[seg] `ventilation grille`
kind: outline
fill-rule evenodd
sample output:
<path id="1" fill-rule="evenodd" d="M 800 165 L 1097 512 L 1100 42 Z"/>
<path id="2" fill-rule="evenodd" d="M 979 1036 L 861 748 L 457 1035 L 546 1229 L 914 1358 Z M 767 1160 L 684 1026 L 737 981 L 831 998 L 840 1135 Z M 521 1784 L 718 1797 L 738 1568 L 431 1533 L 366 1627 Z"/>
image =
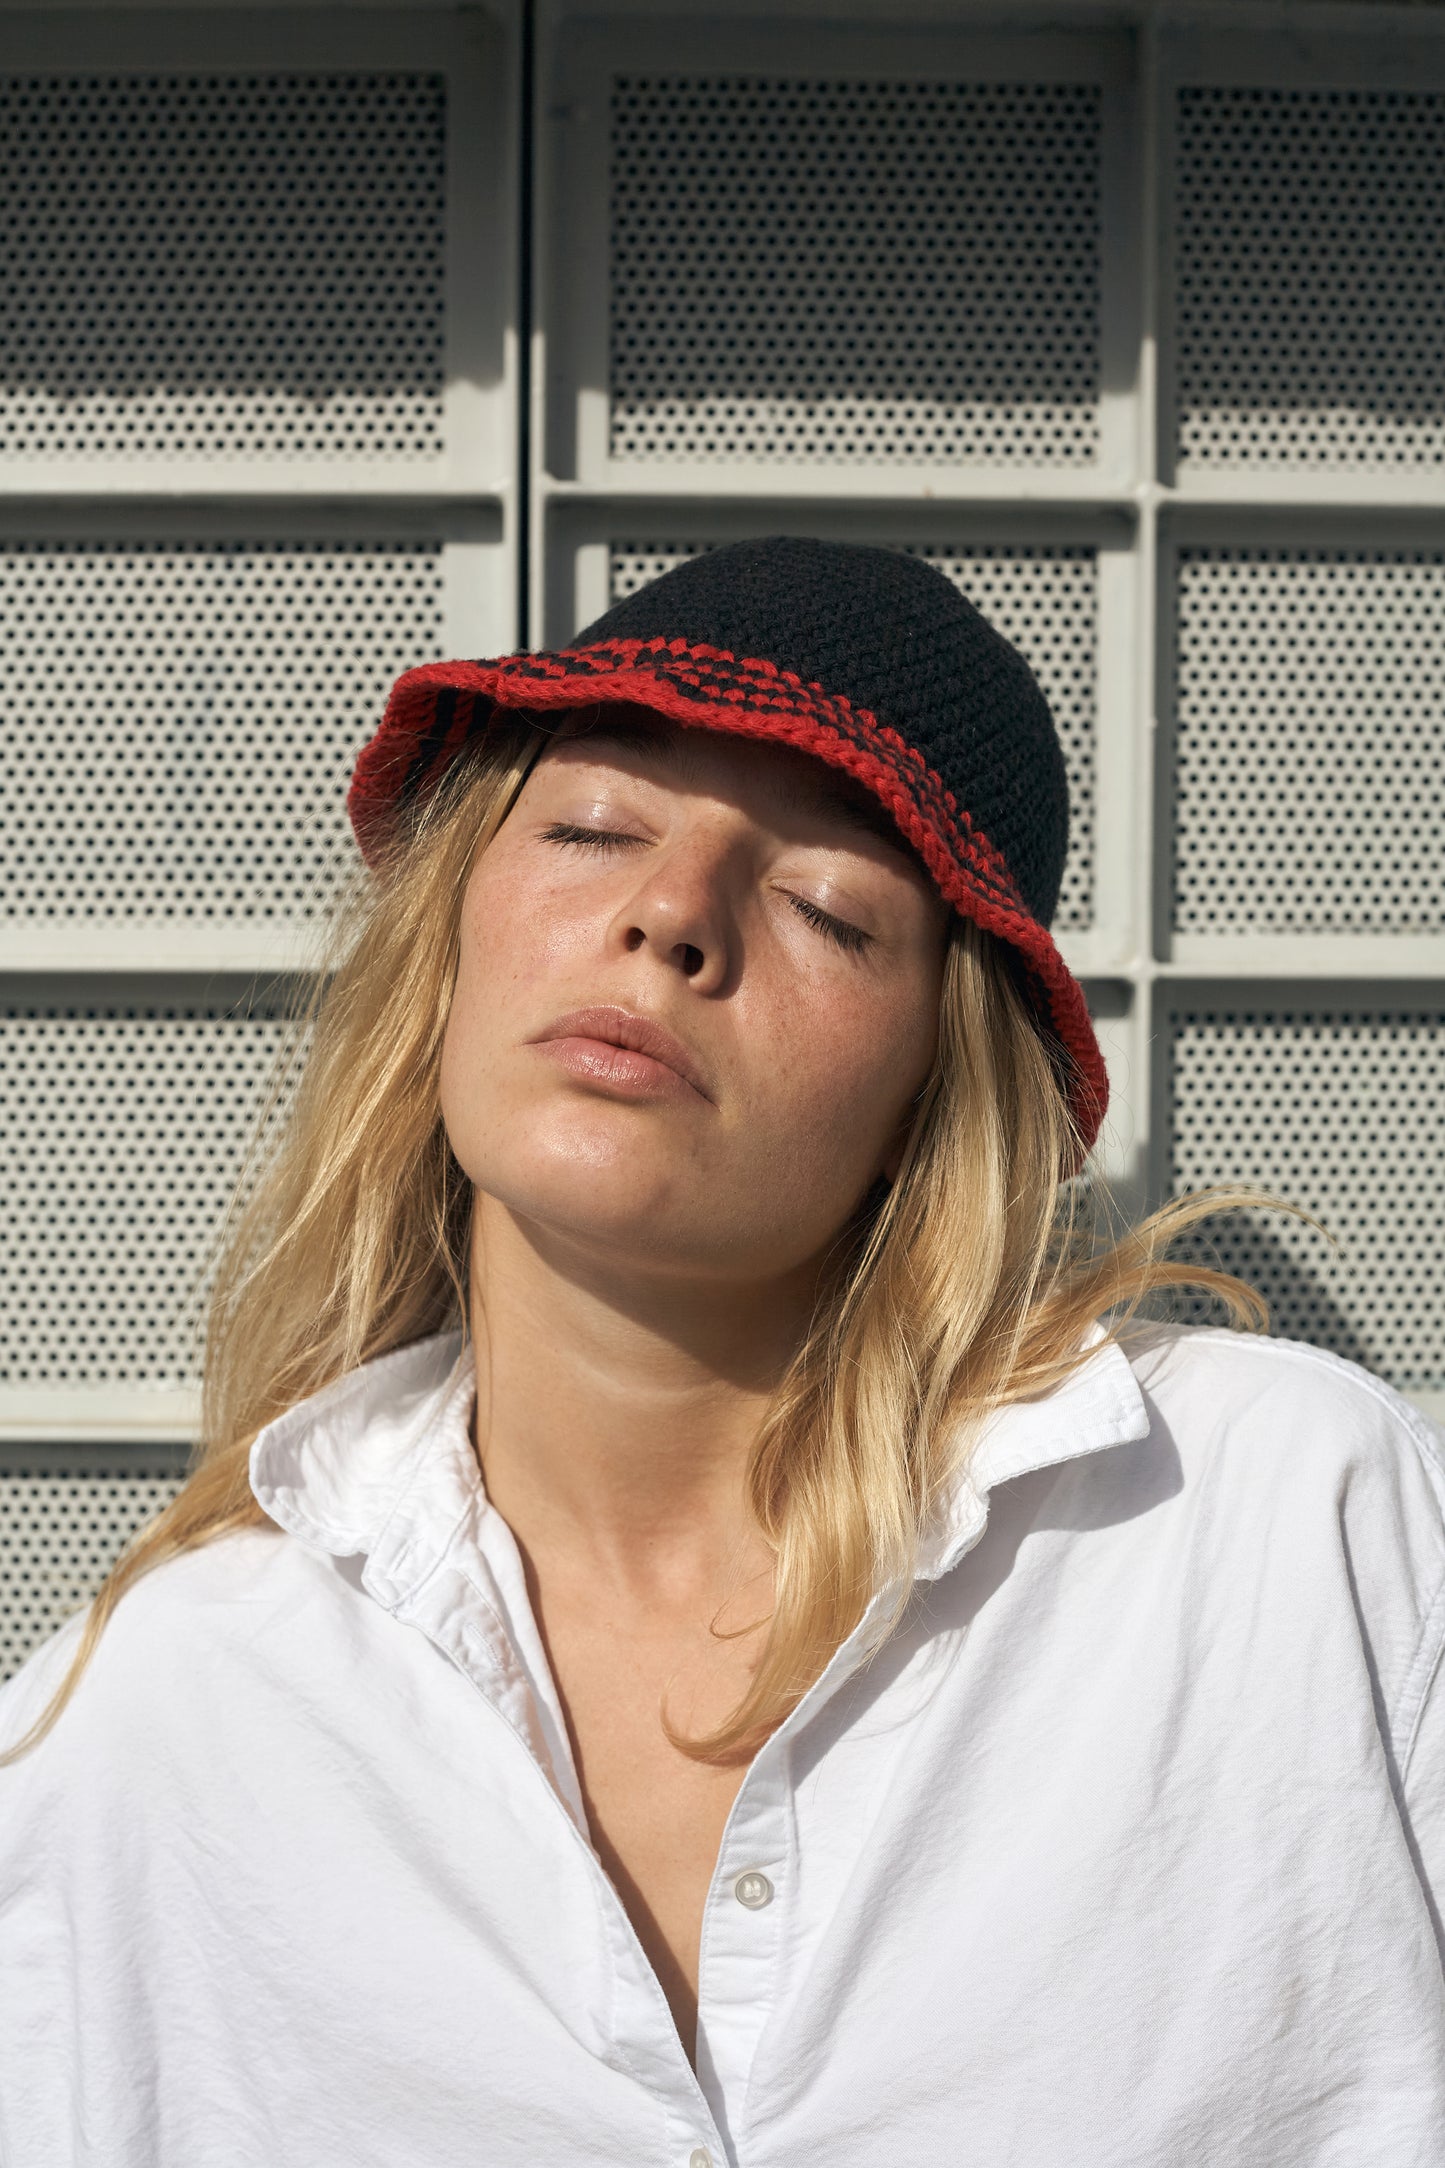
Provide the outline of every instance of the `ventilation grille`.
<path id="1" fill-rule="evenodd" d="M 176 1455 L 163 1449 L 47 1446 L 8 1452 L 0 1462 L 0 1678 L 9 1677 L 41 1642 L 90 1601 L 130 1535 L 169 1503 L 182 1481 Z"/>
<path id="2" fill-rule="evenodd" d="M 1070 846 L 1054 928 L 1079 930 L 1093 923 L 1097 646 L 1097 555 L 1088 545 L 927 545 L 911 549 L 944 572 L 1027 657 L 1050 703 L 1066 754 L 1070 802 Z M 709 545 L 694 541 L 616 541 L 610 549 L 610 601 L 617 602 Z"/>
<path id="3" fill-rule="evenodd" d="M 1088 84 L 968 84 L 673 77 L 616 79 L 612 100 L 611 452 L 617 458 L 1088 464 L 1097 457 L 1100 320 L 1100 90 Z"/>
<path id="4" fill-rule="evenodd" d="M 1438 1390 L 1445 1382 L 1445 1162 L 1438 1145 L 1445 1123 L 1445 1011 L 1239 1010 L 1209 1008 L 1178 1012 L 1170 1026 L 1169 1184 L 1176 1194 L 1222 1179 L 1261 1185 L 1316 1215 L 1343 1247 L 1338 1264 L 1320 1234 L 1278 1213 L 1223 1214 L 1179 1243 L 1178 1255 L 1204 1256 L 1258 1285 L 1271 1301 L 1273 1332 L 1319 1345 L 1358 1361 L 1403 1390 Z M 1201 1298 L 1192 1314 L 1207 1318 L 1212 1307 Z"/>
<path id="5" fill-rule="evenodd" d="M 1386 466 L 1445 460 L 1445 95 L 1401 91 L 1184 88 L 1179 92 L 1177 230 L 1179 455 L 1206 463 Z"/>
<path id="6" fill-rule="evenodd" d="M 376 725 L 392 677 L 409 663 L 430 660 L 443 646 L 441 551 L 436 546 L 9 547 L 0 554 L 0 912 L 24 916 L 305 917 L 323 904 L 331 875 L 351 860 L 343 797 L 356 750 Z"/>
<path id="7" fill-rule="evenodd" d="M 1220 933 L 1429 932 L 1445 927 L 1445 554 L 1410 550 L 1259 549 L 1185 550 L 1179 568 L 1174 923 L 1177 931 Z"/>
<path id="8" fill-rule="evenodd" d="M 445 83 L 432 75 L 0 78 L 0 198 L 5 236 L 0 311 L 0 451 L 30 456 L 435 456 L 443 448 Z"/>
<path id="9" fill-rule="evenodd" d="M 210 1252 L 263 1104 L 266 1080 L 282 1052 L 285 1027 L 273 1018 L 160 1005 L 0 1006 L 0 1188 L 7 1200 L 6 1242 L 0 1249 L 0 1385 L 130 1384 L 171 1387 L 190 1384 Z"/>

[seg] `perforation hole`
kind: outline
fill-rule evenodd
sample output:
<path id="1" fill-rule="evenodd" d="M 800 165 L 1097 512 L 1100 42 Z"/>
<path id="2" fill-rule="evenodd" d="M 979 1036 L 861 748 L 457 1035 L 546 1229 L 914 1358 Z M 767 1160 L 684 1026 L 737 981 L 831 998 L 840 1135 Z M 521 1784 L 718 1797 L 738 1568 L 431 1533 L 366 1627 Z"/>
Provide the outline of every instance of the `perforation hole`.
<path id="1" fill-rule="evenodd" d="M 7 1386 L 128 1384 L 175 1387 L 193 1383 L 212 1251 L 287 1034 L 278 1017 L 155 1004 L 34 1005 L 11 1001 L 0 1010 L 0 1186 L 7 1200 L 6 1242 L 0 1249 L 0 1383 Z"/>
<path id="2" fill-rule="evenodd" d="M 354 863 L 343 796 L 357 749 L 375 727 L 392 677 L 411 664 L 432 660 L 443 646 L 442 556 L 436 545 L 25 545 L 0 550 L 0 913 L 37 917 L 307 918 L 323 907 L 337 875 Z"/>
<path id="3" fill-rule="evenodd" d="M 444 332 L 445 81 L 436 75 L 17 76 L 0 80 L 0 228 L 7 237 L 0 263 L 0 456 L 432 457 L 443 449 Z"/>
<path id="4" fill-rule="evenodd" d="M 1189 549 L 1181 553 L 1178 593 L 1178 676 L 1173 925 L 1178 931 L 1226 933 L 1431 932 L 1445 927 L 1445 554 L 1428 550 Z"/>
<path id="5" fill-rule="evenodd" d="M 611 448 L 614 457 L 916 462 L 974 460 L 1081 465 L 1097 457 L 1100 281 L 1100 91 L 1090 84 L 885 82 L 683 77 L 616 79 L 612 95 Z"/>
<path id="6" fill-rule="evenodd" d="M 1168 1183 L 1175 1194 L 1226 1179 L 1264 1186 L 1316 1215 L 1344 1247 L 1338 1262 L 1320 1234 L 1281 1214 L 1250 1210 L 1213 1217 L 1179 1242 L 1177 1255 L 1204 1258 L 1257 1284 L 1272 1302 L 1272 1331 L 1334 1350 L 1366 1366 L 1407 1392 L 1445 1386 L 1445 1162 L 1438 1145 L 1445 1123 L 1445 1011 L 1216 1008 L 1181 1010 L 1169 1027 Z M 1206 1321 L 1220 1313 L 1202 1296 L 1189 1305 L 1188 1315 Z"/>
<path id="7" fill-rule="evenodd" d="M 1070 800 L 1070 844 L 1054 927 L 1076 929 L 1092 924 L 1097 710 L 1097 552 L 1089 545 L 926 545 L 908 547 L 940 569 L 1028 659 L 1050 704 L 1065 752 Z M 610 544 L 609 600 L 617 602 L 711 545 L 694 541 L 636 539 Z"/>
<path id="8" fill-rule="evenodd" d="M 1178 94 L 1177 234 L 1179 455 L 1208 464 L 1383 466 L 1438 464 L 1445 456 L 1445 97 L 1438 92 L 1185 87 Z"/>

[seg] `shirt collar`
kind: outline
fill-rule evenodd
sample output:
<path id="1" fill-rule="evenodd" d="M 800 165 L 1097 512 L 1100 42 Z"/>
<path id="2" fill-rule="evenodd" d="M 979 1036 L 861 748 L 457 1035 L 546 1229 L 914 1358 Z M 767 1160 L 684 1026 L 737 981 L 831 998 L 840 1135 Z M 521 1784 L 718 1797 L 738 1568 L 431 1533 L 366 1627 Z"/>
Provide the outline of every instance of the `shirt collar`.
<path id="1" fill-rule="evenodd" d="M 268 1516 L 316 1552 L 367 1558 L 366 1584 L 392 1608 L 402 1598 L 408 1563 L 419 1580 L 467 1516 L 478 1516 L 486 1504 L 468 1428 L 475 1383 L 471 1355 L 459 1330 L 434 1336 L 374 1359 L 301 1401 L 259 1432 L 250 1450 L 250 1488 Z"/>
<path id="2" fill-rule="evenodd" d="M 449 1545 L 464 1520 L 479 1520 L 487 1505 L 468 1429 L 475 1387 L 471 1349 L 454 1330 L 375 1359 L 298 1403 L 257 1435 L 250 1456 L 251 1490 L 269 1517 L 320 1553 L 367 1556 L 366 1585 L 394 1608 Z M 932 1581 L 951 1569 L 978 1538 L 986 1522 L 990 1489 L 1004 1480 L 1145 1437 L 1151 1427 L 1147 1407 L 1127 1356 L 1096 1319 L 1084 1337 L 1085 1359 L 1059 1384 L 1033 1399 L 1012 1402 L 991 1414 L 919 1547 L 917 1577 Z"/>
<path id="3" fill-rule="evenodd" d="M 918 1549 L 917 1578 L 933 1580 L 950 1570 L 978 1538 L 987 1520 L 989 1491 L 1005 1480 L 1144 1438 L 1152 1427 L 1147 1405 L 1127 1355 L 1096 1318 L 1079 1343 L 1086 1356 L 1060 1383 L 1031 1399 L 1010 1402 L 989 1416 Z"/>

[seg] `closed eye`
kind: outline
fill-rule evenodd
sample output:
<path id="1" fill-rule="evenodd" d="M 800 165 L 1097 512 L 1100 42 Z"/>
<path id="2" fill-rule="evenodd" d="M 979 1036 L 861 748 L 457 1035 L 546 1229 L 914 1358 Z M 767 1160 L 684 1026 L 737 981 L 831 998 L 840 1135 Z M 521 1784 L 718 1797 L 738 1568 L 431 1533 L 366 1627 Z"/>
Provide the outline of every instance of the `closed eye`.
<path id="1" fill-rule="evenodd" d="M 845 951 L 859 953 L 871 945 L 872 937 L 861 929 L 827 912 L 806 898 L 790 894 L 787 900 L 804 919 Z M 646 839 L 635 835 L 559 821 L 542 830 L 543 840 L 564 844 L 598 847 L 643 844 Z"/>
<path id="2" fill-rule="evenodd" d="M 835 941 L 839 947 L 852 952 L 860 952 L 871 944 L 872 937 L 861 929 L 826 912 L 805 898 L 790 894 L 789 900 L 797 911 L 808 921 Z"/>
<path id="3" fill-rule="evenodd" d="M 542 830 L 543 840 L 582 845 L 604 846 L 618 844 L 640 844 L 646 840 L 638 836 L 559 821 Z"/>

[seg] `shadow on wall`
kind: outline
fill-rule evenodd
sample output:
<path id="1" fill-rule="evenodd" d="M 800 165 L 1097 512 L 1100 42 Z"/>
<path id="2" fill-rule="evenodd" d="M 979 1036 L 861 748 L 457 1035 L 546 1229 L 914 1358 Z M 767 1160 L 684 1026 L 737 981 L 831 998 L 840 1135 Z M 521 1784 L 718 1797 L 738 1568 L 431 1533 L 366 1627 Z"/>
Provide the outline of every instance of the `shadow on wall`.
<path id="1" fill-rule="evenodd" d="M 1401 1378 L 1372 1336 L 1367 1322 L 1352 1314 L 1347 1290 L 1328 1285 L 1329 1255 L 1323 1237 L 1299 1223 L 1288 1222 L 1295 1243 L 1308 1243 L 1319 1256 L 1319 1265 L 1304 1259 L 1279 1231 L 1261 1217 L 1241 1213 L 1204 1220 L 1177 1243 L 1172 1255 L 1233 1273 L 1257 1287 L 1270 1304 L 1270 1337 L 1303 1341 L 1350 1359 L 1405 1392 L 1412 1386 L 1434 1387 L 1442 1381 L 1433 1377 Z M 1219 1325 L 1226 1323 L 1224 1309 L 1204 1292 L 1189 1295 L 1172 1313 L 1187 1323 Z M 1350 1260 L 1347 1239 L 1337 1235 L 1344 1253 L 1335 1273 L 1348 1274 Z M 1289 1197 L 1311 1209 L 1308 1198 Z"/>
<path id="2" fill-rule="evenodd" d="M 128 448 L 229 450 L 439 450 L 445 365 L 446 85 L 441 75 L 37 78 L 14 81 L 0 97 L 11 201 L 24 206 L 24 244 L 10 267 L 0 329 L 0 376 L 12 387 L 10 431 L 31 429 L 78 449 L 124 440 Z M 185 447 L 187 408 L 197 442 Z"/>

